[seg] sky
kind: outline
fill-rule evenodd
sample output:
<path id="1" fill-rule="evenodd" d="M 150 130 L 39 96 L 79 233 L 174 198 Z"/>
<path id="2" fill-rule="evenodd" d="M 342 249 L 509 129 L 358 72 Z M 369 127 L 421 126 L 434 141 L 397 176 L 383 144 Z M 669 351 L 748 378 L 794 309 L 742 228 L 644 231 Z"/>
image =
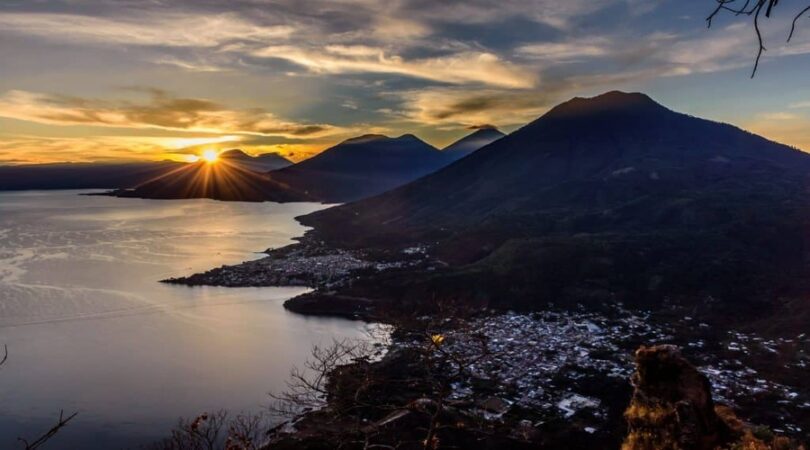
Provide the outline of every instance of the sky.
<path id="1" fill-rule="evenodd" d="M 183 160 L 206 149 L 241 148 L 252 154 L 276 152 L 294 160 L 302 160 L 345 139 L 366 133 L 413 134 L 440 148 L 470 132 L 476 125 L 493 124 L 509 132 L 535 119 L 556 104 L 575 96 L 590 96 L 614 89 L 645 92 L 671 109 L 739 126 L 810 152 L 810 16 L 789 44 L 785 41 L 793 14 L 788 4 L 763 24 L 767 50 L 755 79 L 750 77 L 757 46 L 753 29 L 748 19 L 723 15 L 708 29 L 705 20 L 715 4 L 714 0 L 497 0 L 3 0 L 0 4 L 0 164 L 44 163 L 60 161 Z"/>

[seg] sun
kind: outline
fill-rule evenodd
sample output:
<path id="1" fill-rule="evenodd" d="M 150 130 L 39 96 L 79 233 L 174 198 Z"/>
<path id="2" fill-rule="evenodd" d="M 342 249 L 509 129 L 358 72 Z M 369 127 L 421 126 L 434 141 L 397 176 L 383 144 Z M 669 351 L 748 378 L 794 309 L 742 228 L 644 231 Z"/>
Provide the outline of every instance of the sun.
<path id="1" fill-rule="evenodd" d="M 214 150 L 206 150 L 201 154 L 201 159 L 209 163 L 213 163 L 217 161 L 219 157 L 218 152 Z"/>

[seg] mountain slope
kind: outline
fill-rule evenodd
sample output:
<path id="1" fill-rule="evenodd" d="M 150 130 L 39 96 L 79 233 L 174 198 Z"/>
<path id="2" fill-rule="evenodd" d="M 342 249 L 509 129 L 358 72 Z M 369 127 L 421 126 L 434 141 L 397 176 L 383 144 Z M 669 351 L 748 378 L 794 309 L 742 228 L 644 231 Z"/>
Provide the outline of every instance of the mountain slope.
<path id="1" fill-rule="evenodd" d="M 460 159 L 481 148 L 505 136 L 504 134 L 494 127 L 486 126 L 458 140 L 444 148 L 442 152 L 454 159 Z"/>
<path id="2" fill-rule="evenodd" d="M 265 173 L 258 172 L 262 164 L 279 164 L 281 157 L 272 154 L 252 157 L 239 150 L 225 151 L 214 164 L 200 163 L 149 181 L 130 190 L 118 191 L 112 194 L 127 197 L 171 199 L 176 198 L 212 198 L 220 200 L 249 201 L 297 201 L 344 202 L 375 195 L 408 182 L 432 172 L 451 162 L 451 158 L 412 135 L 405 135 L 395 138 L 378 135 L 366 135 L 345 141 L 305 161 Z"/>
<path id="3" fill-rule="evenodd" d="M 286 202 L 295 201 L 314 201 L 315 199 L 270 179 L 267 175 L 246 168 L 242 165 L 224 159 L 214 163 L 199 162 L 185 165 L 141 184 L 132 189 L 124 189 L 111 192 L 113 196 L 137 198 L 166 199 L 205 198 L 227 201 L 251 201 L 255 202 L 266 201 Z"/>
<path id="4" fill-rule="evenodd" d="M 584 293 L 602 298 L 633 298 L 647 301 L 676 296 L 710 295 L 727 299 L 736 296 L 768 298 L 803 287 L 810 224 L 807 175 L 810 171 L 810 155 L 730 126 L 673 112 L 644 95 L 613 92 L 589 99 L 577 98 L 559 105 L 534 122 L 431 175 L 383 195 L 317 212 L 301 218 L 302 223 L 315 227 L 313 235 L 342 247 L 387 248 L 432 243 L 432 254 L 455 267 L 477 271 L 478 294 L 489 292 L 491 301 L 536 302 L 578 298 Z"/>
<path id="5" fill-rule="evenodd" d="M 95 188 L 118 189 L 130 189 L 145 183 L 153 183 L 157 180 L 168 184 L 161 189 L 167 197 L 171 189 L 178 189 L 178 197 L 180 194 L 178 182 L 162 176 L 170 174 L 181 174 L 196 171 L 192 169 L 180 170 L 185 167 L 193 167 L 184 163 L 168 161 L 153 162 L 91 163 L 64 163 L 8 166 L 0 166 L 0 190 L 41 189 L 88 189 Z M 220 156 L 221 161 L 230 166 L 249 171 L 264 172 L 290 166 L 291 162 L 277 154 L 271 153 L 255 156 L 251 156 L 237 149 L 224 151 Z M 236 177 L 242 171 L 230 174 Z"/>
<path id="6" fill-rule="evenodd" d="M 395 138 L 379 135 L 367 135 L 347 140 L 309 159 L 292 166 L 269 173 L 272 179 L 326 202 L 344 202 L 375 195 L 408 182 L 432 172 L 448 164 L 450 160 L 438 150 L 410 134 Z"/>
<path id="7" fill-rule="evenodd" d="M 536 121 L 464 159 L 417 182 L 377 197 L 315 213 L 303 219 L 307 224 L 342 224 L 349 218 L 354 224 L 380 227 L 380 232 L 427 229 L 454 224 L 456 229 L 476 224 L 481 220 L 511 214 L 522 214 L 540 209 L 571 206 L 602 209 L 636 199 L 640 201 L 649 195 L 709 186 L 718 187 L 740 175 L 772 184 L 780 181 L 761 177 L 767 173 L 788 173 L 801 176 L 810 166 L 810 157 L 800 151 L 775 143 L 728 125 L 708 121 L 672 112 L 643 95 L 612 92 L 592 99 L 574 99 L 557 107 Z M 631 192 L 641 186 L 652 188 L 651 192 Z M 621 219 L 636 221 L 630 214 Z"/>
<path id="8" fill-rule="evenodd" d="M 101 163 L 63 163 L 7 166 L 0 166 L 0 190 L 57 189 L 129 188 L 169 172 L 183 165 L 182 163 L 163 161 L 161 162 Z"/>

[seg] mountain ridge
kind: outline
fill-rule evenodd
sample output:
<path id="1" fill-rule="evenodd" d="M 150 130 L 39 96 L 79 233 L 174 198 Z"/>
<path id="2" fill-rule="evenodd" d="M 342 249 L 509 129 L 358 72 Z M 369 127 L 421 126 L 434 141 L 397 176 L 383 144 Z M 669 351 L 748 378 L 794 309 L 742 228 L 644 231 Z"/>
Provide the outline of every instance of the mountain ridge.
<path id="1" fill-rule="evenodd" d="M 419 181 L 424 192 L 428 186 L 439 191 L 455 192 L 464 186 L 494 184 L 489 178 L 492 174 L 482 174 L 482 170 L 504 169 L 499 175 L 528 178 L 533 187 L 573 178 L 591 177 L 600 180 L 641 172 L 642 167 L 651 170 L 645 174 L 661 180 L 672 174 L 677 179 L 685 173 L 669 174 L 660 159 L 677 159 L 689 153 L 706 158 L 696 163 L 712 163 L 719 167 L 731 164 L 734 157 L 750 158 L 749 162 L 767 160 L 759 150 L 763 145 L 779 153 L 768 159 L 791 171 L 794 162 L 807 163 L 807 154 L 763 138 L 727 124 L 709 121 L 673 112 L 644 96 L 646 107 L 654 107 L 668 116 L 665 121 L 657 123 L 657 131 L 646 127 L 641 137 L 648 141 L 630 145 L 614 146 L 612 154 L 606 156 L 592 155 L 606 150 L 597 140 L 610 131 L 618 121 L 627 120 L 627 112 L 622 109 L 602 108 L 593 111 L 598 120 L 586 134 L 578 118 L 570 116 L 572 104 L 579 110 L 582 100 L 565 102 L 539 118 L 493 144 L 486 146 L 473 155 Z M 663 139 L 655 134 L 667 127 L 673 118 L 677 120 L 686 119 L 689 126 L 706 127 L 719 127 L 712 139 L 717 142 L 699 143 L 691 136 L 685 138 L 687 144 L 697 144 L 689 147 L 680 144 L 677 149 L 656 147 Z M 704 150 L 723 140 L 725 151 L 733 147 L 740 139 L 748 141 L 746 147 L 739 147 L 729 155 Z M 645 111 L 630 109 L 630 113 L 643 125 L 654 123 Z M 398 194 L 412 195 L 415 188 L 413 183 L 397 189 Z M 387 194 L 367 201 L 381 203 L 394 194 Z M 573 157 L 579 158 L 580 167 L 569 161 Z M 602 105 L 603 96 L 596 96 L 595 103 Z M 605 95 L 611 99 L 619 92 L 615 91 Z M 636 100 L 640 94 L 625 94 Z M 639 165 L 623 164 L 630 159 Z M 474 201 L 485 193 L 477 192 Z M 570 137 L 581 130 L 582 136 Z M 515 155 L 520 155 L 520 160 L 514 163 Z M 321 213 L 331 214 L 340 208 Z M 661 169 L 660 173 L 652 174 L 656 168 Z M 455 176 L 455 180 L 450 179 L 448 172 Z M 616 112 L 624 114 L 617 117 Z"/>
<path id="2" fill-rule="evenodd" d="M 574 292 L 653 303 L 665 297 L 695 299 L 705 294 L 728 300 L 734 295 L 756 302 L 773 296 L 773 292 L 794 292 L 806 289 L 799 274 L 808 267 L 802 248 L 810 247 L 810 215 L 802 205 L 809 201 L 810 155 L 733 127 L 671 111 L 643 95 L 612 92 L 603 96 L 566 102 L 513 133 L 428 176 L 378 196 L 313 213 L 299 218 L 314 237 L 341 248 L 394 249 L 430 244 L 432 255 L 464 273 L 475 270 L 490 285 L 474 295 L 512 306 L 578 299 Z M 548 280 L 535 272 L 544 270 L 558 274 Z"/>
<path id="3" fill-rule="evenodd" d="M 266 174 L 250 169 L 247 165 L 224 162 L 211 163 L 203 161 L 188 164 L 142 183 L 131 189 L 117 189 L 106 194 L 124 198 L 175 199 L 206 198 L 224 201 L 238 201 L 255 202 L 270 201 L 281 202 L 304 201 L 318 201 L 303 193 L 270 179 Z"/>
<path id="4" fill-rule="evenodd" d="M 466 156 L 491 143 L 505 136 L 506 135 L 493 126 L 487 126 L 478 129 L 472 133 L 461 138 L 442 149 L 442 151 L 449 155 L 453 155 L 456 160 Z"/>
<path id="5" fill-rule="evenodd" d="M 163 175 L 183 166 L 184 163 L 172 161 L 158 161 L 154 162 L 75 162 L 0 166 L 0 191 L 40 189 L 46 190 L 53 189 L 102 189 L 131 188 L 139 184 Z"/>
<path id="6" fill-rule="evenodd" d="M 455 160 L 411 133 L 395 137 L 376 134 L 368 134 L 347 139 L 306 160 L 274 170 L 263 171 L 256 165 L 265 163 L 262 158 L 271 158 L 269 164 L 276 164 L 281 157 L 273 154 L 253 157 L 235 148 L 219 155 L 220 161 L 208 166 L 190 166 L 187 170 L 152 180 L 133 189 L 116 191 L 114 195 L 145 198 L 196 198 L 200 196 L 222 200 L 269 201 L 293 202 L 298 201 L 314 201 L 328 203 L 337 203 L 355 200 L 384 192 L 431 173 Z M 206 187 L 200 185 L 205 179 L 215 183 L 217 179 L 229 185 Z M 212 173 L 220 177 L 196 178 L 192 174 Z M 183 183 L 194 183 L 194 189 Z"/>
<path id="7" fill-rule="evenodd" d="M 449 160 L 434 147 L 411 134 L 404 134 L 395 138 L 374 134 L 348 139 L 316 155 L 293 166 L 270 172 L 270 178 L 326 202 L 343 202 L 357 199 L 380 193 L 408 182 L 432 172 L 447 164 Z"/>

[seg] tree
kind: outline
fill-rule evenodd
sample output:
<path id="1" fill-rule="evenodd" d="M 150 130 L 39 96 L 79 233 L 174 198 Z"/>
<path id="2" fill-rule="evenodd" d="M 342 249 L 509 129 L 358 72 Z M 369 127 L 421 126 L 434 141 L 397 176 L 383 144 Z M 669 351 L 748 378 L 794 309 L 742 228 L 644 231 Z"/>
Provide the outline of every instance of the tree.
<path id="1" fill-rule="evenodd" d="M 766 49 L 760 26 L 761 17 L 770 18 L 775 9 L 779 6 L 781 0 L 713 0 L 718 4 L 712 13 L 706 18 L 708 27 L 712 26 L 714 20 L 719 14 L 724 13 L 752 18 L 753 24 L 757 37 L 759 46 L 756 57 L 751 77 L 755 76 L 762 56 Z M 795 33 L 798 21 L 806 14 L 810 13 L 810 4 L 802 9 L 795 13 L 786 42 L 790 42 Z"/>
<path id="2" fill-rule="evenodd" d="M 393 348 L 386 346 L 392 353 L 380 360 L 379 349 L 368 342 L 357 340 L 334 341 L 331 346 L 315 349 L 305 370 L 293 370 L 286 391 L 272 394 L 271 412 L 288 421 L 270 432 L 272 448 L 318 448 L 318 442 L 328 441 L 336 448 L 388 449 L 415 448 L 430 450 L 441 448 L 468 448 L 470 442 L 479 443 L 486 439 L 493 439 L 493 424 L 485 419 L 485 414 L 476 401 L 451 398 L 455 383 L 474 378 L 468 370 L 490 354 L 485 337 L 480 336 L 471 329 L 469 319 L 473 310 L 461 302 L 438 302 L 427 316 L 424 311 L 391 313 L 392 330 L 399 335 L 400 344 Z M 300 434 L 292 438 L 283 431 L 285 424 L 294 424 Z M 313 432 L 317 434 L 314 442 L 301 442 L 301 436 L 311 436 Z M 470 337 L 462 344 L 457 337 L 462 335 Z"/>
<path id="3" fill-rule="evenodd" d="M 18 440 L 23 446 L 24 450 L 35 450 L 40 448 L 52 438 L 75 417 L 76 417 L 78 413 L 74 413 L 66 417 L 64 415 L 64 411 L 60 411 L 59 417 L 55 425 L 39 437 L 30 441 L 24 438 L 18 438 Z M 0 358 L 0 369 L 8 361 L 8 348 L 6 344 L 3 347 L 4 352 L 2 358 Z"/>
<path id="4" fill-rule="evenodd" d="M 224 409 L 211 413 L 203 413 L 191 420 L 181 419 L 172 431 L 170 436 L 162 440 L 143 447 L 144 450 L 256 450 L 262 447 L 262 442 L 269 426 L 268 417 L 264 414 L 245 414 L 229 415 Z"/>

